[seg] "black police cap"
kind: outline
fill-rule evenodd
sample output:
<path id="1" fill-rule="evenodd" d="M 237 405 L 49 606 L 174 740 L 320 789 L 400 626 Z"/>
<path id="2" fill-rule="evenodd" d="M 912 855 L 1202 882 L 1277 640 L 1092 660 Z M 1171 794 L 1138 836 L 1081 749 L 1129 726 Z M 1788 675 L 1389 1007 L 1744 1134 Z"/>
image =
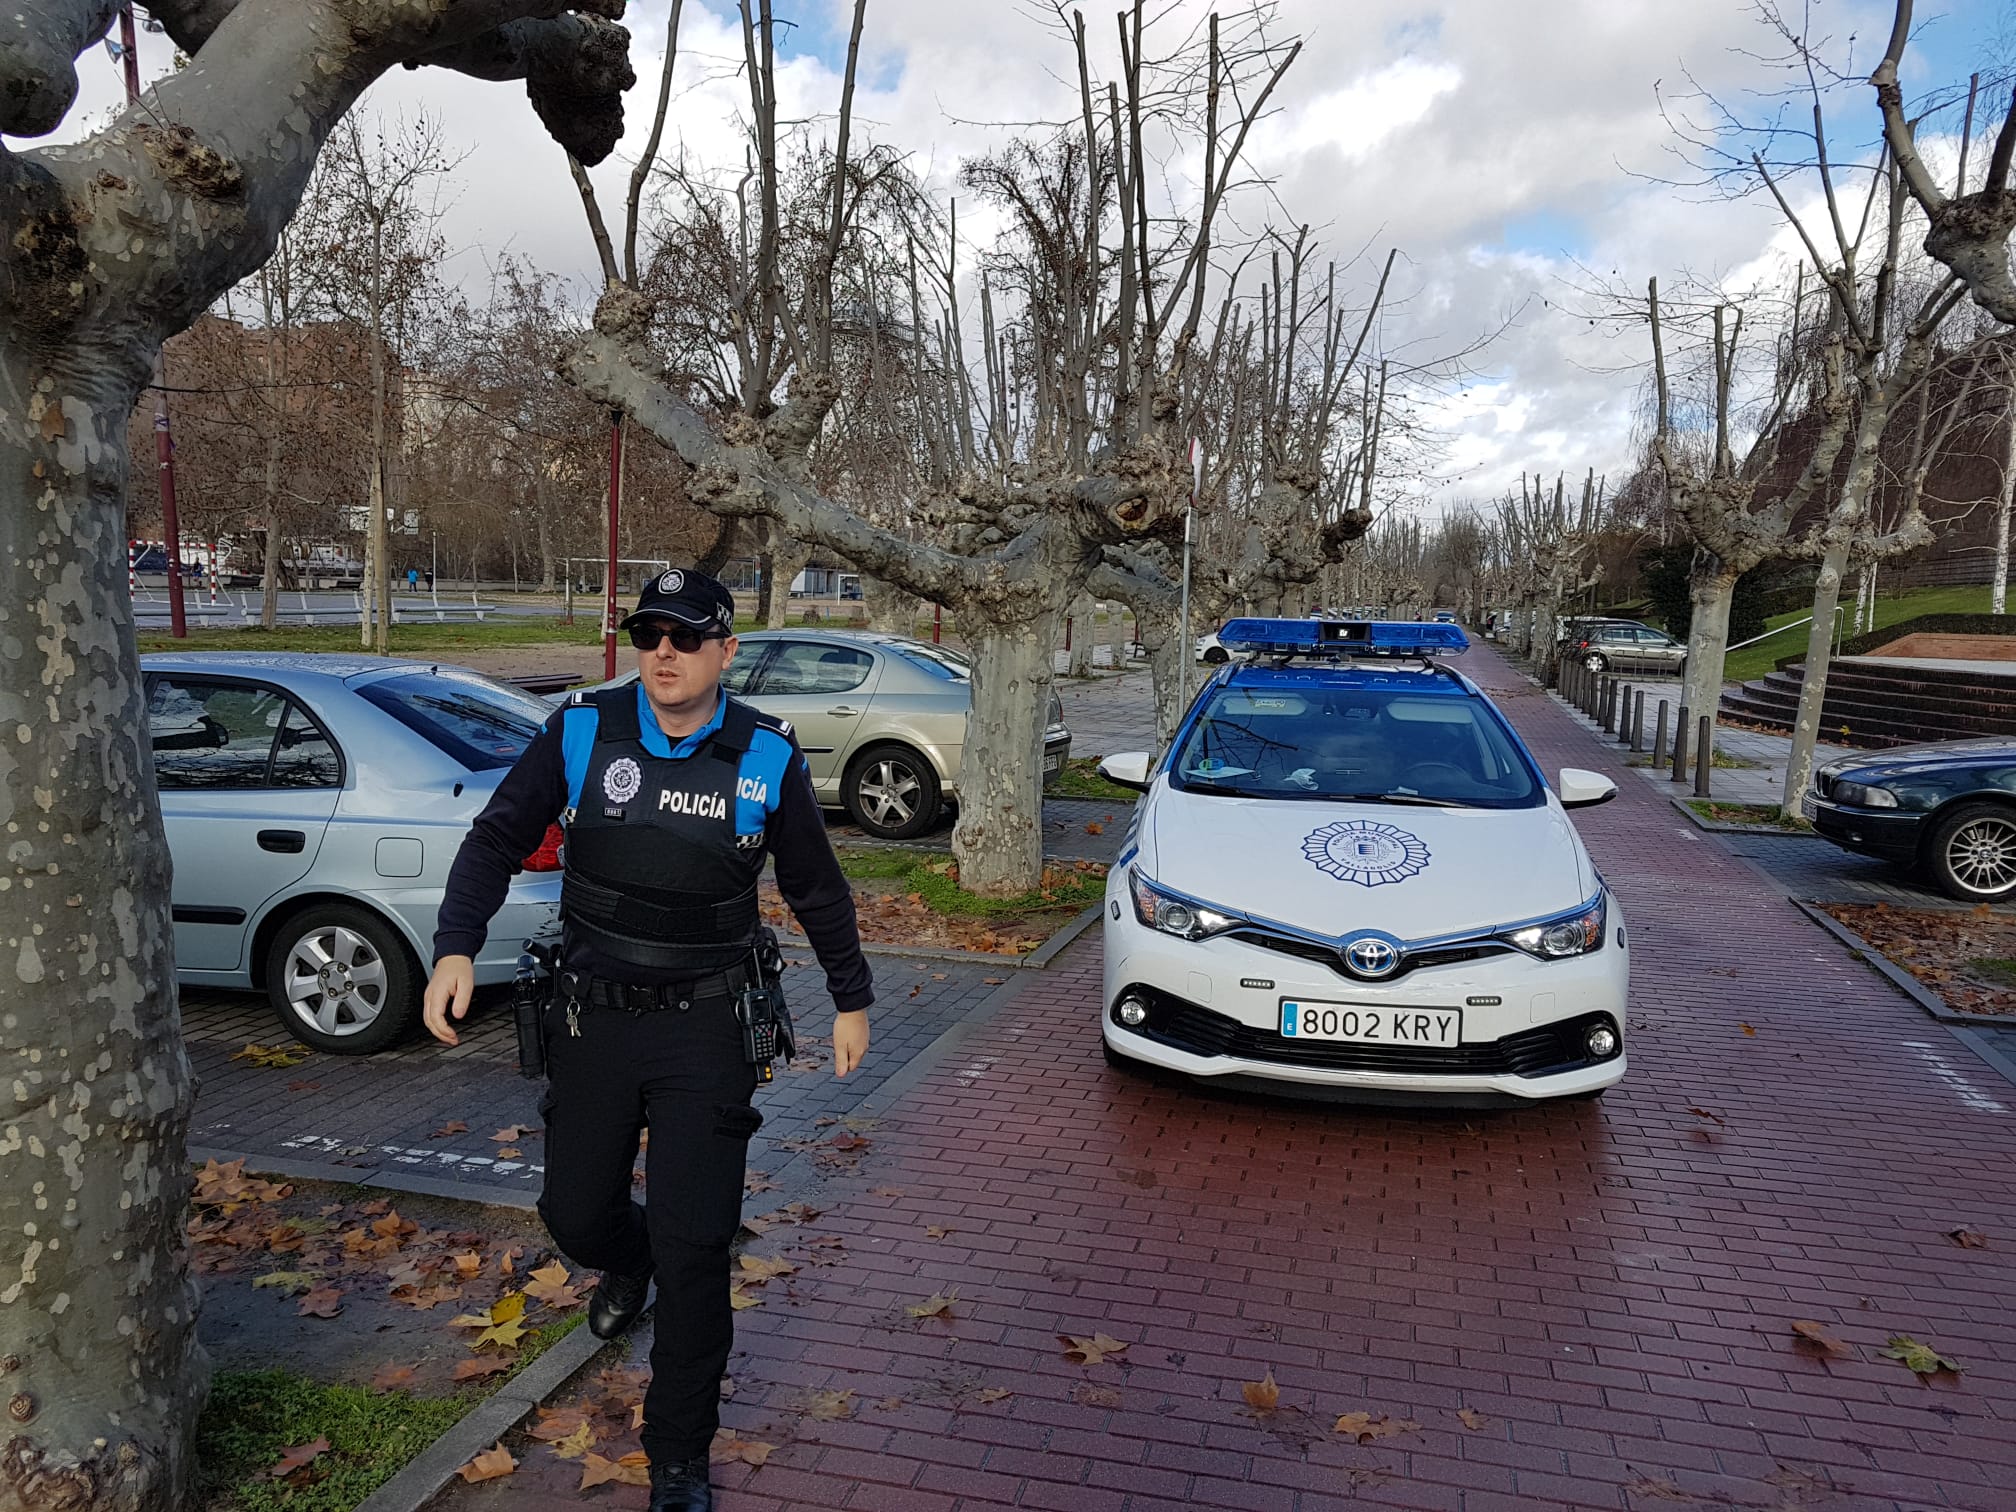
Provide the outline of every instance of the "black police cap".
<path id="1" fill-rule="evenodd" d="M 622 621 L 619 627 L 625 629 L 645 618 L 662 617 L 725 636 L 733 633 L 735 602 L 729 590 L 714 577 L 696 570 L 673 568 L 652 578 L 642 590 L 636 610 Z"/>

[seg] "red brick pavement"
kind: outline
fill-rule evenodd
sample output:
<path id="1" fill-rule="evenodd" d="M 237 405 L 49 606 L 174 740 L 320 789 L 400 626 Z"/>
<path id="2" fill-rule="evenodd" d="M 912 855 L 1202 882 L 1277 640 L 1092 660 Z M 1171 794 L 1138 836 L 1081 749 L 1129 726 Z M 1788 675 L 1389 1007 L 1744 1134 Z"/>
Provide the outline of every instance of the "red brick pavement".
<path id="1" fill-rule="evenodd" d="M 766 1306 L 741 1314 L 732 1427 L 781 1446 L 763 1469 L 723 1468 L 723 1512 L 1235 1509 L 1316 1512 L 1362 1503 L 1416 1509 L 1608 1508 L 2016 1509 L 2016 1092 L 1796 913 L 1766 882 L 1685 824 L 1549 702 L 1486 652 L 1469 669 L 1493 684 L 1543 763 L 1615 770 L 1621 797 L 1577 822 L 1629 914 L 1636 954 L 1630 1076 L 1602 1102 L 1487 1115 L 1345 1110 L 1212 1094 L 1112 1073 L 1097 1052 L 1097 942 L 1039 981 L 877 1126 L 863 1172 L 834 1190 L 812 1231 L 774 1230 L 754 1249 L 809 1258 L 785 1236 L 839 1235 L 839 1262 L 770 1285 Z M 543 1448 L 516 1478 L 454 1493 L 455 1507 L 579 1506 Z M 1965 1369 L 1926 1385 L 1879 1352 L 1899 1332 L 1933 1344 Z M 1337 1415 L 1358 1410 L 1420 1425 L 1362 1447 L 1330 1432 Z M 1055 1336 L 1098 1331 L 1128 1342 L 1126 1353 L 1093 1368 L 1066 1361 Z M 852 1418 L 818 1422 L 791 1408 L 810 1389 L 853 1390 Z M 1793 1320 L 1818 1320 L 1853 1353 L 1829 1360 L 1791 1334 Z M 1282 1410 L 1254 1416 L 1240 1387 L 1272 1370 Z M 956 1288 L 951 1320 L 911 1321 L 904 1305 Z M 1986 1233 L 1991 1247 L 1967 1250 L 1943 1236 L 1961 1225 Z M 641 1508 L 643 1492 L 619 1488 L 589 1498 Z"/>

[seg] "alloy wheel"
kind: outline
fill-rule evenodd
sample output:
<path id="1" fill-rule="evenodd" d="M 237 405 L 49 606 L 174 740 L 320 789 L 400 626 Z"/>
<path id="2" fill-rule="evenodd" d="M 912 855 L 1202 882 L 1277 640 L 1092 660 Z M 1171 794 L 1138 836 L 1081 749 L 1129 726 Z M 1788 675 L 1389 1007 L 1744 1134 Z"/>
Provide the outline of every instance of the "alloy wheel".
<path id="1" fill-rule="evenodd" d="M 1968 822 L 1955 831 L 1947 844 L 1947 863 L 1954 878 L 1968 890 L 1984 895 L 1998 894 L 2016 886 L 2016 823 L 2004 818 L 1985 816 Z"/>
<path id="2" fill-rule="evenodd" d="M 917 775 L 903 761 L 885 757 L 872 763 L 862 771 L 857 787 L 862 808 L 876 824 L 891 828 L 907 824 L 915 815 L 921 789 Z"/>
<path id="3" fill-rule="evenodd" d="M 316 928 L 297 939 L 287 956 L 283 971 L 284 988 L 290 1008 L 302 1021 L 326 1034 L 341 1036 L 362 1032 L 376 1021 L 386 1002 L 388 983 L 385 962 L 366 937 L 346 926 L 332 924 Z"/>

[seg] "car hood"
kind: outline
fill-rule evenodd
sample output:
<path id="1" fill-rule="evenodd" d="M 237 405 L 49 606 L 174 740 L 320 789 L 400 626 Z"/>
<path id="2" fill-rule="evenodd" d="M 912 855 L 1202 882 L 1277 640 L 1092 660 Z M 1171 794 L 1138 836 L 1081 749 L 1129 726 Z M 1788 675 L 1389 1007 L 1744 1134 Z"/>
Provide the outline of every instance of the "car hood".
<path id="1" fill-rule="evenodd" d="M 1864 781 L 1877 777 L 1905 777 L 1953 768 L 2016 762 L 2016 742 L 2002 736 L 1925 743 L 1833 760 L 1821 768 L 1826 775 Z"/>
<path id="2" fill-rule="evenodd" d="M 1573 909 L 1596 891 L 1594 873 L 1565 815 L 1552 803 L 1522 810 L 1454 809 L 1355 803 L 1259 800 L 1191 794 L 1164 786 L 1155 796 L 1142 846 L 1142 866 L 1152 881 L 1242 914 L 1337 938 L 1359 928 L 1383 931 L 1405 941 L 1473 932 Z"/>

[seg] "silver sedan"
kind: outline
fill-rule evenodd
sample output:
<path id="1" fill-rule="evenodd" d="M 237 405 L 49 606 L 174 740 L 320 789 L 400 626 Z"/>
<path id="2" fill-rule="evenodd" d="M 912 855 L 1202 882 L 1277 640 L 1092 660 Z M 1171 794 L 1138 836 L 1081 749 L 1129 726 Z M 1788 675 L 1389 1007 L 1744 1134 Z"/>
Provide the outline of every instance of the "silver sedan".
<path id="1" fill-rule="evenodd" d="M 878 838 L 901 841 L 926 833 L 938 823 L 946 798 L 955 798 L 971 702 L 971 669 L 965 657 L 943 646 L 878 632 L 803 629 L 743 633 L 737 657 L 723 678 L 723 685 L 758 709 L 792 723 L 810 767 L 816 797 L 823 806 L 844 808 L 859 828 Z M 1072 741 L 1055 691 L 1049 694 L 1042 773 L 1046 779 L 1062 769 Z M 616 681 L 634 682 L 634 671 Z"/>
<path id="2" fill-rule="evenodd" d="M 178 977 L 183 984 L 264 990 L 287 1032 L 319 1050 L 364 1055 L 395 1043 L 415 1020 L 446 874 L 471 822 L 551 709 L 542 699 L 472 672 L 403 660 L 329 654 L 169 653 L 143 657 L 152 752 L 174 875 L 172 897 Z M 560 886 L 557 828 L 514 880 L 475 965 L 479 985 L 509 980 L 523 941 L 556 931 Z"/>

